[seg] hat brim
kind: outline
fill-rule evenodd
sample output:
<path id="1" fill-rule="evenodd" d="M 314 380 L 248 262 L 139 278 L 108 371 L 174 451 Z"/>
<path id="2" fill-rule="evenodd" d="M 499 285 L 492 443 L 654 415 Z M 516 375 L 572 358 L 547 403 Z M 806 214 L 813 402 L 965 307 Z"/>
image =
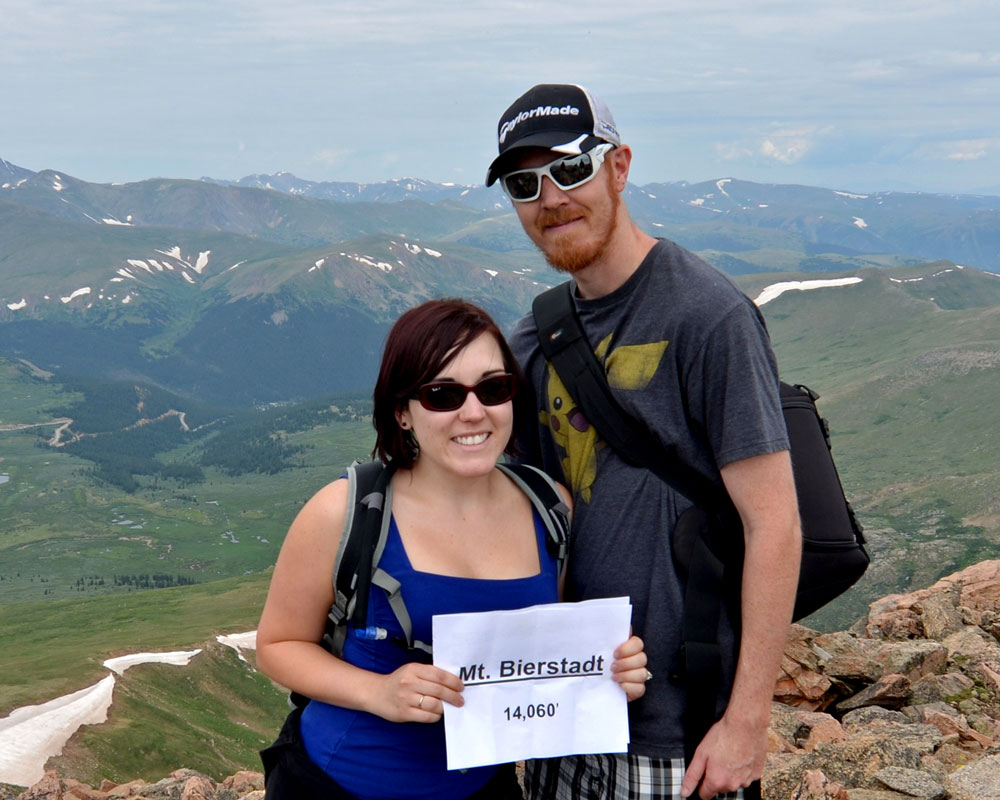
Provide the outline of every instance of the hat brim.
<path id="1" fill-rule="evenodd" d="M 560 154 L 571 154 L 572 151 L 558 149 L 575 143 L 574 151 L 586 152 L 605 140 L 595 136 L 586 134 L 582 140 L 580 130 L 570 131 L 554 131 L 550 130 L 529 135 L 520 139 L 495 158 L 488 169 L 485 186 L 489 187 L 503 174 L 510 171 L 511 163 L 520 155 L 520 151 L 529 148 L 538 148 L 550 150 Z"/>

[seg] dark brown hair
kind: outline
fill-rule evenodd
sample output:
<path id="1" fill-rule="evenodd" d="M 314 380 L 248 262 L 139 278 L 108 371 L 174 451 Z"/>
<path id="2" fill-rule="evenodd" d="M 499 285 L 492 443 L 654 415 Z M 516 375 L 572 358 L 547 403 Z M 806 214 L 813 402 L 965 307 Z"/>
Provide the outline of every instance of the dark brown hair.
<path id="1" fill-rule="evenodd" d="M 484 310 L 461 299 L 448 298 L 428 301 L 403 313 L 393 326 L 386 339 L 379 373 L 373 395 L 373 422 L 377 437 L 372 455 L 384 461 L 405 468 L 413 466 L 417 451 L 410 434 L 400 428 L 395 415 L 417 394 L 419 387 L 435 378 L 457 352 L 484 333 L 489 333 L 496 339 L 502 354 L 505 369 L 515 376 L 514 431 L 520 430 L 532 412 L 533 403 L 524 388 L 523 376 L 506 340 L 496 324 Z M 511 453 L 513 448 L 513 435 L 504 452 Z"/>

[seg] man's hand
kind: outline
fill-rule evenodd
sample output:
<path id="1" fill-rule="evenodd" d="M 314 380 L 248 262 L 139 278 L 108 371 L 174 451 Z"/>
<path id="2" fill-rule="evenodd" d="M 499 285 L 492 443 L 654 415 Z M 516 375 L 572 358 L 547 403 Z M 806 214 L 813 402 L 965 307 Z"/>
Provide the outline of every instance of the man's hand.
<path id="1" fill-rule="evenodd" d="M 698 747 L 685 773 L 681 788 L 681 796 L 687 798 L 697 792 L 697 796 L 703 800 L 709 800 L 717 795 L 747 787 L 761 776 L 766 757 L 767 745 L 767 723 L 755 725 L 747 722 L 733 723 L 724 715 L 708 732 Z"/>

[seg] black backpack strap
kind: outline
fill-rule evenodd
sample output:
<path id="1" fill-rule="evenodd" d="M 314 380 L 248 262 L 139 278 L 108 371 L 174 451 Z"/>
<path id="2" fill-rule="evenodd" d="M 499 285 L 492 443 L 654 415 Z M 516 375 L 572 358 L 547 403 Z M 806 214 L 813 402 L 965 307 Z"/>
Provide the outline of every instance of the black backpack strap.
<path id="1" fill-rule="evenodd" d="M 539 343 L 547 361 L 552 364 L 566 388 L 604 441 L 627 463 L 650 470 L 678 492 L 696 504 L 706 508 L 717 508 L 728 503 L 728 494 L 692 469 L 680 469 L 680 461 L 672 447 L 663 446 L 646 426 L 625 411 L 611 392 L 603 365 L 597 359 L 583 329 L 572 296 L 572 282 L 567 282 L 547 290 L 535 298 L 532 306 Z"/>
<path id="2" fill-rule="evenodd" d="M 567 553 L 570 526 L 569 509 L 553 479 L 542 471 L 529 465 L 517 463 L 502 463 L 497 466 L 514 481 L 528 497 L 545 525 L 547 533 L 546 541 L 549 552 L 557 560 L 557 574 L 560 572 Z"/>

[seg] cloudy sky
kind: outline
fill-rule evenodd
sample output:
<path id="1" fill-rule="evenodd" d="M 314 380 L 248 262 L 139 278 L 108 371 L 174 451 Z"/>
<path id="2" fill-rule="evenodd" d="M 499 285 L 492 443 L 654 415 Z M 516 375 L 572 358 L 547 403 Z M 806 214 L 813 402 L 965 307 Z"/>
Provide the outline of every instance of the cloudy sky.
<path id="1" fill-rule="evenodd" d="M 494 151 L 497 117 L 518 94 L 538 81 L 584 83 L 606 100 L 634 154 L 632 180 L 637 183 L 735 178 L 866 191 L 893 189 L 1000 194 L 1000 5 L 992 0 L 647 0 L 506 2 L 493 0 L 0 0 L 0 158 L 31 170 L 54 169 L 93 182 L 131 181 L 150 177 L 225 178 L 286 170 L 306 179 L 374 182 L 400 176 L 480 184 Z"/>

